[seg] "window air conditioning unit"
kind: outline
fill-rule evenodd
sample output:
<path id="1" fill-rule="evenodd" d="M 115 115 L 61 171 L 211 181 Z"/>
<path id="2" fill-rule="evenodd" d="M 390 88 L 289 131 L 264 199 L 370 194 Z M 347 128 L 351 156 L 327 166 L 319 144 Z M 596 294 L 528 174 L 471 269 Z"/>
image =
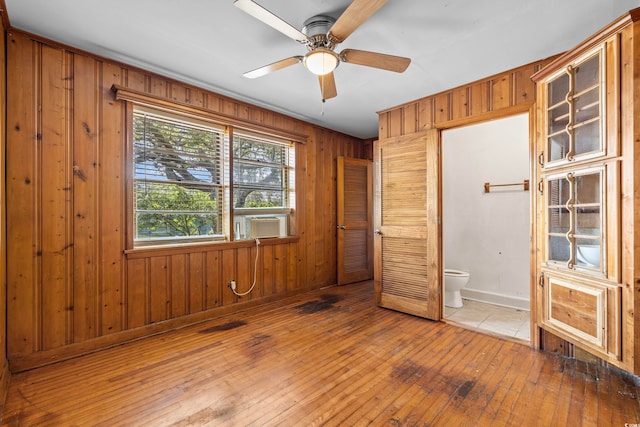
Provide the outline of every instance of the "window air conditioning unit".
<path id="1" fill-rule="evenodd" d="M 283 225 L 284 219 L 282 218 L 273 217 L 271 218 L 254 218 L 250 219 L 250 235 L 252 239 L 259 238 L 281 237 L 281 225 Z"/>

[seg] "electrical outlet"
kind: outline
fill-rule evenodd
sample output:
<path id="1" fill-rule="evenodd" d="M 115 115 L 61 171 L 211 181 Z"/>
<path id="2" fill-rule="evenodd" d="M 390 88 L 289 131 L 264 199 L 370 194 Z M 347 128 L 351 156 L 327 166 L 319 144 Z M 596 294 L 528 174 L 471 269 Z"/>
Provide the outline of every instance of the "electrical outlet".
<path id="1" fill-rule="evenodd" d="M 237 289 L 236 288 L 236 284 L 235 280 L 230 280 L 229 283 L 229 287 L 233 290 Z"/>

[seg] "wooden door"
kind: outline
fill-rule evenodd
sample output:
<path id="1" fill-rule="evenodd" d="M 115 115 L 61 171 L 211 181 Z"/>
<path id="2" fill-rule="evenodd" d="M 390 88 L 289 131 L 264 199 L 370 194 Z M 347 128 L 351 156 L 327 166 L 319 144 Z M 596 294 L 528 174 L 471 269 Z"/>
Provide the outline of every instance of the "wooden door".
<path id="1" fill-rule="evenodd" d="M 440 209 L 439 183 L 440 179 L 439 133 L 436 129 L 420 134 L 382 140 L 377 142 L 374 150 L 375 176 L 374 215 L 375 232 L 374 243 L 374 275 L 376 302 L 380 306 L 439 321 L 442 317 L 441 282 L 441 235 L 439 223 Z"/>
<path id="2" fill-rule="evenodd" d="M 337 161 L 338 200 L 337 223 L 337 245 L 338 285 L 346 284 L 373 278 L 373 169 L 371 161 L 340 156 Z"/>

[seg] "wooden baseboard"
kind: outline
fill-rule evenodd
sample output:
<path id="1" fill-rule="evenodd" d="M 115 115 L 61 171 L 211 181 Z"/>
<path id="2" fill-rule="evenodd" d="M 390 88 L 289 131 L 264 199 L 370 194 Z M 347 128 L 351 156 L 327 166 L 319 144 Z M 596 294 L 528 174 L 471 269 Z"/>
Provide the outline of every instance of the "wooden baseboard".
<path id="1" fill-rule="evenodd" d="M 307 288 L 298 289 L 275 295 L 222 307 L 218 307 L 205 311 L 179 317 L 156 323 L 145 325 L 138 328 L 98 337 L 87 341 L 72 344 L 44 351 L 37 352 L 26 355 L 9 356 L 9 369 L 12 374 L 48 365 L 133 341 L 219 317 L 253 308 L 257 306 L 280 301 L 318 288 L 327 287 L 324 285 Z"/>
<path id="2" fill-rule="evenodd" d="M 0 422 L 4 413 L 4 409 L 9 387 L 11 377 L 11 373 L 9 369 L 9 364 L 7 360 L 3 359 L 2 363 L 2 367 L 0 373 Z"/>

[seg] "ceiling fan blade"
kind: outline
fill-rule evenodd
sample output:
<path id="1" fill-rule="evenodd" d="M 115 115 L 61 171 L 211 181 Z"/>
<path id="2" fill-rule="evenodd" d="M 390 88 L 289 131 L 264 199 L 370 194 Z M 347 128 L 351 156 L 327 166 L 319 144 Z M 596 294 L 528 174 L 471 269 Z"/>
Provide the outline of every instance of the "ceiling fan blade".
<path id="1" fill-rule="evenodd" d="M 301 43 L 305 44 L 309 41 L 306 35 L 280 18 L 251 0 L 235 0 L 234 5 L 248 14 L 277 30 L 289 37 Z"/>
<path id="2" fill-rule="evenodd" d="M 386 0 L 354 0 L 337 20 L 333 25 L 329 31 L 330 38 L 337 43 L 341 43 L 356 29 L 361 25 L 381 7 L 388 1 Z"/>
<path id="3" fill-rule="evenodd" d="M 400 73 L 406 70 L 411 61 L 409 58 L 390 55 L 353 49 L 345 49 L 339 54 L 341 61 L 354 64 L 377 68 Z"/>
<path id="4" fill-rule="evenodd" d="M 299 63 L 303 60 L 303 56 L 295 56 L 293 57 L 287 58 L 265 66 L 252 70 L 243 74 L 243 76 L 251 79 L 261 77 L 272 72 L 294 65 Z"/>
<path id="5" fill-rule="evenodd" d="M 337 96 L 337 92 L 335 82 L 334 74 L 332 72 L 327 74 L 318 76 L 321 90 L 322 94 L 322 99 L 323 101 Z"/>

